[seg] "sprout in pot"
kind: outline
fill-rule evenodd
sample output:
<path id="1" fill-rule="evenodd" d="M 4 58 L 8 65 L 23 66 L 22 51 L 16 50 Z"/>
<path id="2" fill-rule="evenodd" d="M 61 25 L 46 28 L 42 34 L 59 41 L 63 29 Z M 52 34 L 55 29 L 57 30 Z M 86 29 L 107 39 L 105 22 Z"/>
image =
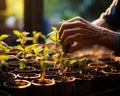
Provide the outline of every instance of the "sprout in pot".
<path id="1" fill-rule="evenodd" d="M 32 38 L 27 36 L 30 34 L 27 32 L 20 32 L 16 30 L 15 29 L 14 34 L 18 37 L 17 42 L 19 42 L 21 43 L 17 45 L 16 48 L 17 49 L 19 50 L 18 55 L 17 53 L 16 58 L 20 61 L 19 64 L 19 68 L 22 69 L 26 68 L 27 60 L 26 59 L 28 55 L 31 55 L 27 53 L 29 53 L 27 49 L 29 47 L 25 47 L 27 46 L 25 45 L 29 39 L 31 42 Z"/>
<path id="2" fill-rule="evenodd" d="M 63 77 L 66 78 L 66 71 L 68 71 L 68 69 L 69 65 L 71 64 L 71 66 L 75 61 L 74 59 L 72 62 L 72 60 L 69 62 L 69 60 L 67 59 L 70 59 L 65 57 L 67 57 L 67 54 L 64 58 L 63 54 L 64 55 L 61 48 L 61 40 L 59 38 L 59 32 L 56 27 L 52 27 L 52 29 L 53 31 L 48 34 L 48 38 L 46 40 L 46 44 L 50 44 L 48 43 L 55 45 L 55 48 L 52 50 L 55 50 L 55 54 L 53 54 L 52 58 L 53 60 L 54 68 L 59 66 L 60 67 L 61 65 L 62 69 L 62 73 L 63 71 L 65 76 Z M 68 60 L 65 60 L 66 59 Z M 69 64 L 68 63 L 71 63 Z"/>
<path id="3" fill-rule="evenodd" d="M 3 34 L 1 35 L 0 36 L 0 74 L 1 76 L 5 76 L 7 74 L 8 68 L 8 63 L 6 62 L 9 58 L 10 57 L 6 54 L 10 51 L 10 48 L 3 40 L 9 36 L 10 35 Z"/>
<path id="4" fill-rule="evenodd" d="M 70 60 L 70 58 L 65 57 L 61 57 L 59 60 L 59 66 L 61 73 L 63 73 L 62 77 L 61 75 L 60 75 L 54 78 L 56 82 L 55 91 L 56 95 L 61 96 L 72 96 L 73 94 L 74 89 L 73 91 L 74 86 L 73 88 L 74 84 L 75 78 L 70 76 L 67 76 L 68 68 L 69 70 L 70 66 L 76 62 L 76 60 Z"/>
<path id="5" fill-rule="evenodd" d="M 19 49 L 19 52 L 16 56 L 16 58 L 20 61 L 19 64 L 20 69 L 25 69 L 26 68 L 26 64 L 29 63 L 30 60 L 27 59 L 31 58 L 32 60 L 33 63 L 33 59 L 32 59 L 34 56 L 33 51 L 36 47 L 37 45 L 38 47 L 38 42 L 37 42 L 39 37 L 42 36 L 40 32 L 37 33 L 36 31 L 33 31 L 33 37 L 29 37 L 28 35 L 30 34 L 27 32 L 20 32 L 16 30 L 15 29 L 14 34 L 18 37 L 17 42 L 19 42 L 21 43 L 17 45 L 16 48 L 18 51 Z M 32 41 L 34 43 L 30 45 L 26 45 L 28 41 Z"/>
<path id="6" fill-rule="evenodd" d="M 48 48 L 46 45 L 45 47 L 43 47 L 41 51 L 37 53 L 40 53 L 36 56 L 38 56 L 37 59 L 40 63 L 40 68 L 42 72 L 41 73 L 41 77 L 37 79 L 32 80 L 31 82 L 33 86 L 31 89 L 32 90 L 34 90 L 34 92 L 30 91 L 33 93 L 30 93 L 30 96 L 39 95 L 43 95 L 44 94 L 46 96 L 52 96 L 53 94 L 52 95 L 53 91 L 53 87 L 55 83 L 56 82 L 52 79 L 48 79 L 44 76 L 46 76 L 46 71 L 52 64 L 51 65 L 51 61 L 47 60 L 49 59 Z"/>
<path id="7" fill-rule="evenodd" d="M 64 73 L 63 80 L 66 80 L 67 78 L 67 73 L 69 76 L 69 71 L 70 72 L 72 72 L 72 68 L 73 64 L 77 61 L 74 59 L 69 58 L 63 57 L 65 58 L 62 58 L 60 65 L 61 63 L 61 68 L 63 75 Z M 70 75 L 71 77 L 72 73 Z"/>
<path id="8" fill-rule="evenodd" d="M 46 70 L 51 66 L 51 62 L 47 61 L 41 61 L 40 64 L 41 69 L 42 67 L 42 71 L 40 81 L 42 84 L 46 84 L 46 82 L 47 82 L 45 78 L 46 74 Z"/>
<path id="9" fill-rule="evenodd" d="M 14 79 L 15 77 L 15 75 L 11 73 L 9 73 L 9 66 L 7 60 L 9 59 L 9 55 L 6 54 L 10 51 L 10 48 L 3 40 L 9 36 L 5 34 L 1 34 L 3 35 L 0 35 L 0 74 L 1 80 L 10 79 Z M 11 76 L 13 77 L 10 77 Z"/>
<path id="10" fill-rule="evenodd" d="M 96 59 L 96 62 L 94 63 L 90 63 L 88 64 L 88 68 L 89 68 L 97 72 L 99 72 L 103 69 L 107 68 L 108 66 L 108 64 L 106 64 Z"/>
<path id="11" fill-rule="evenodd" d="M 56 53 L 59 52 L 60 48 L 59 50 L 59 46 L 61 41 L 59 38 L 59 36 L 58 31 L 56 27 L 52 27 L 52 29 L 53 31 L 48 34 L 48 37 L 45 41 L 46 44 L 54 44 L 55 46 L 54 50 L 56 50 Z"/>
<path id="12" fill-rule="evenodd" d="M 55 71 L 56 67 L 58 70 L 58 64 L 60 60 L 60 58 L 62 55 L 61 44 L 60 46 L 61 40 L 59 38 L 59 34 L 57 33 L 59 33 L 56 27 L 52 27 L 52 29 L 53 31 L 48 34 L 48 38 L 44 41 L 46 41 L 46 44 L 51 44 L 55 46 L 52 50 L 54 51 L 53 56 L 52 54 L 53 63 L 53 67 Z"/>
<path id="13" fill-rule="evenodd" d="M 6 74 L 7 76 L 8 68 L 9 67 L 7 62 L 5 61 L 7 61 L 9 57 L 6 55 L 0 55 L 0 77 L 4 77 Z"/>
<path id="14" fill-rule="evenodd" d="M 45 48 L 41 48 L 43 49 L 42 52 L 40 52 L 38 56 L 40 56 L 36 59 L 38 59 L 40 63 L 40 67 L 42 70 L 41 80 L 44 81 L 45 79 L 46 71 L 51 65 L 52 67 L 52 61 L 47 60 L 49 59 L 49 50 L 47 46 L 43 47 Z"/>

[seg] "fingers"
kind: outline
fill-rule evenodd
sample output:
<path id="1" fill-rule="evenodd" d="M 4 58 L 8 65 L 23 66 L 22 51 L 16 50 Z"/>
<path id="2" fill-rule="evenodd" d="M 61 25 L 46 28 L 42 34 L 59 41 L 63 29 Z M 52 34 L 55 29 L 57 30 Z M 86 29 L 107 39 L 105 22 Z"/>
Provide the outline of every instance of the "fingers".
<path id="1" fill-rule="evenodd" d="M 84 45 L 81 44 L 77 42 L 74 42 L 74 43 L 70 45 L 70 44 L 63 48 L 63 52 L 67 53 L 71 53 L 75 51 L 80 50 Z"/>
<path id="2" fill-rule="evenodd" d="M 81 28 L 73 28 L 71 29 L 65 29 L 62 34 L 61 36 L 61 40 L 64 41 L 67 36 L 73 35 L 77 33 L 78 33 Z"/>
<path id="3" fill-rule="evenodd" d="M 73 18 L 67 21 L 70 21 L 68 22 L 80 21 L 84 21 L 84 19 L 78 16 Z"/>
<path id="4" fill-rule="evenodd" d="M 73 46 L 74 42 L 79 42 L 80 38 L 78 37 L 82 35 L 80 33 L 76 33 L 78 34 L 71 35 L 67 37 L 66 38 L 64 41 L 62 45 L 63 50 L 64 50 L 67 54 L 72 46 Z"/>
<path id="5" fill-rule="evenodd" d="M 61 25 L 59 32 L 59 38 L 61 39 L 62 38 L 61 35 L 62 35 L 64 30 L 69 29 L 81 27 L 84 27 L 85 25 L 86 24 L 80 21 L 76 21 L 74 22 L 66 22 Z"/>
<path id="6" fill-rule="evenodd" d="M 80 44 L 82 43 L 74 42 L 74 44 L 72 44 L 71 49 L 70 47 L 69 53 L 71 53 L 81 49 L 84 45 Z"/>
<path id="7" fill-rule="evenodd" d="M 81 37 L 78 38 L 79 41 L 79 38 L 85 38 L 85 39 L 89 38 L 94 37 L 95 34 L 92 34 L 90 29 L 89 31 L 87 28 L 83 28 L 77 27 L 79 28 L 66 29 L 64 30 L 61 36 L 61 39 L 64 43 L 66 38 L 67 39 L 68 36 L 74 35 L 75 36 L 75 34 L 80 34 Z M 77 37 L 75 37 L 75 38 L 76 38 Z"/>
<path id="8" fill-rule="evenodd" d="M 62 48 L 63 46 L 63 51 L 67 53 L 70 52 L 72 52 L 78 50 L 82 47 L 86 45 L 84 44 L 89 44 L 91 43 L 89 40 L 89 42 L 85 40 L 89 38 L 89 37 L 93 37 L 94 34 L 90 34 L 93 33 L 94 29 L 94 27 L 88 22 L 82 18 L 80 17 L 76 17 L 74 18 L 73 18 L 63 23 L 60 28 L 59 33 L 59 38 L 63 41 Z M 75 43 L 76 42 L 78 43 Z"/>

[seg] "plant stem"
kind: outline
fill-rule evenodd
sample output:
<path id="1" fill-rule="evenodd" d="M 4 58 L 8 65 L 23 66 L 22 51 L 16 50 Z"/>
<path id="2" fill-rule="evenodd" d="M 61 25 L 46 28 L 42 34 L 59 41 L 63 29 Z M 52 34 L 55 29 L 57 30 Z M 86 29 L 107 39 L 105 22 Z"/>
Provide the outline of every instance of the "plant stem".
<path id="1" fill-rule="evenodd" d="M 24 48 L 23 53 L 23 59 L 27 58 L 26 57 L 26 52 L 24 44 L 23 46 L 23 50 Z"/>
<path id="2" fill-rule="evenodd" d="M 45 75 L 46 73 L 44 68 L 43 71 L 41 75 L 41 81 L 44 82 L 45 80 Z"/>

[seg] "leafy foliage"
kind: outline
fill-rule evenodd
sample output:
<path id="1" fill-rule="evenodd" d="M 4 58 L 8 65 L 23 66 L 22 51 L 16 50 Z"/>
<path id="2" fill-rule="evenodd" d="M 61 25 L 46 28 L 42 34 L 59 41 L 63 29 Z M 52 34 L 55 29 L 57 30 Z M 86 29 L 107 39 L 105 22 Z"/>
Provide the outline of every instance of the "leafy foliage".
<path id="1" fill-rule="evenodd" d="M 0 74 L 5 75 L 7 73 L 8 63 L 6 62 L 9 58 L 10 57 L 6 54 L 10 51 L 10 48 L 3 40 L 7 38 L 8 38 L 9 35 L 5 34 L 1 34 L 3 35 L 0 35 Z M 3 70 L 3 65 L 5 67 Z M 4 69 L 5 69 L 5 70 L 4 71 Z"/>
<path id="2" fill-rule="evenodd" d="M 34 31 L 32 32 L 33 34 L 33 44 L 38 43 L 38 38 L 40 37 L 44 39 L 45 41 L 46 37 L 46 36 L 41 33 L 43 32 L 38 32 Z"/>
<path id="3" fill-rule="evenodd" d="M 52 43 L 55 44 L 60 44 L 59 41 L 60 41 L 59 38 L 59 32 L 56 27 L 52 27 L 52 29 L 53 31 L 48 34 L 48 38 L 46 40 L 46 44 Z"/>

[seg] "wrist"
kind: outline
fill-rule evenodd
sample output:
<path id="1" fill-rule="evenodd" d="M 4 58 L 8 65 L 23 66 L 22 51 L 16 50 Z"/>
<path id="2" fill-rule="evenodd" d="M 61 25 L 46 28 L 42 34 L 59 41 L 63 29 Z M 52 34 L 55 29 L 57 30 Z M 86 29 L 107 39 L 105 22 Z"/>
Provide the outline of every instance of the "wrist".
<path id="1" fill-rule="evenodd" d="M 102 28 L 102 26 L 99 30 L 98 35 L 97 33 L 98 37 L 97 35 L 98 44 L 106 47 L 112 49 L 114 49 L 115 36 L 115 32 L 111 30 L 109 30 L 105 28 Z"/>

